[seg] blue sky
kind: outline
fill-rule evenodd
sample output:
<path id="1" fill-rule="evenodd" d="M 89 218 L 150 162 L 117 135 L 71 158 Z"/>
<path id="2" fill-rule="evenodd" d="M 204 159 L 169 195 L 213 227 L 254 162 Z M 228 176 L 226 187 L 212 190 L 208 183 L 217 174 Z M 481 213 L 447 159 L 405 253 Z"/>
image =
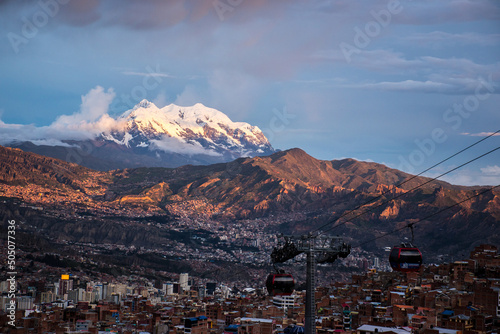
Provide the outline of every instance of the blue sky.
<path id="1" fill-rule="evenodd" d="M 329 160 L 347 157 L 378 162 L 413 173 L 417 173 L 500 128 L 500 5 L 499 1 L 473 0 L 410 1 L 406 0 L 321 0 L 231 0 L 201 1 L 63 0 L 17 1 L 0 0 L 0 26 L 3 33 L 0 40 L 0 140 L 22 137 L 26 132 L 44 133 L 49 141 L 51 126 L 95 119 L 103 115 L 117 116 L 145 98 L 161 107 L 168 104 L 191 105 L 199 102 L 224 112 L 234 121 L 244 121 L 260 127 L 276 149 L 300 147 L 316 158 Z M 454 184 L 500 184 L 500 149 L 444 178 Z M 500 136 L 494 136 L 426 175 L 435 176 L 500 146 Z M 82 98 L 95 96 L 91 107 L 82 108 Z"/>

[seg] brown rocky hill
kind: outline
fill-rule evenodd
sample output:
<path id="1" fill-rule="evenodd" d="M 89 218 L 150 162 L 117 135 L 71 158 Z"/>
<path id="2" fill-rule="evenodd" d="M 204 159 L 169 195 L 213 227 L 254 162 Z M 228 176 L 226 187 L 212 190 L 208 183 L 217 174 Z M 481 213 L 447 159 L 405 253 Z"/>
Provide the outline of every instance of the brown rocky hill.
<path id="1" fill-rule="evenodd" d="M 205 166 L 186 166 L 174 169 L 144 168 L 111 172 L 114 182 L 109 189 L 119 201 L 134 202 L 153 202 L 158 204 L 184 201 L 202 197 L 208 200 L 222 212 L 231 213 L 237 217 L 251 217 L 286 211 L 305 211 L 323 210 L 339 212 L 356 207 L 361 201 L 384 194 L 380 200 L 388 199 L 430 181 L 422 177 L 415 178 L 399 187 L 395 185 L 399 185 L 413 176 L 377 163 L 360 162 L 352 159 L 333 161 L 323 161 L 315 159 L 300 149 L 292 149 L 268 156 L 235 160 L 230 163 Z M 438 191 L 442 191 L 453 197 L 463 198 L 457 194 L 472 192 L 472 188 L 454 186 L 442 181 L 432 181 L 407 197 L 431 195 Z M 400 205 L 391 203 L 391 207 Z"/>
<path id="2" fill-rule="evenodd" d="M 98 201 L 103 198 L 111 179 L 107 173 L 97 172 L 73 163 L 69 163 L 56 159 L 25 152 L 19 149 L 9 148 L 0 146 L 0 196 L 15 197 L 31 204 L 47 204 L 56 205 L 61 202 L 85 203 Z"/>
<path id="3" fill-rule="evenodd" d="M 136 208 L 142 212 L 172 212 L 228 222 L 234 219 L 298 213 L 298 219 L 286 222 L 277 220 L 276 230 L 292 233 L 302 233 L 329 223 L 322 229 L 337 234 L 342 234 L 356 242 L 362 242 L 392 231 L 411 222 L 419 222 L 415 229 L 417 242 L 433 249 L 445 246 L 452 252 L 480 243 L 499 244 L 500 194 L 498 190 L 488 191 L 448 210 L 447 208 L 483 191 L 489 187 L 464 187 L 418 177 L 400 186 L 410 175 L 383 165 L 349 159 L 326 161 L 316 159 L 299 149 L 291 149 L 265 157 L 241 158 L 231 162 L 204 166 L 185 166 L 173 169 L 163 168 L 143 168 L 98 172 L 75 165 L 14 149 L 0 147 L 0 196 L 20 198 L 26 202 L 41 205 L 56 205 L 60 202 L 96 210 L 95 214 L 102 210 L 131 214 L 130 208 Z M 405 231 L 380 240 L 370 246 L 380 248 L 396 242 L 410 233 Z M 340 217 L 337 228 L 333 228 L 333 222 Z M 409 191 L 423 183 L 428 183 L 416 190 Z M 351 210 L 360 206 L 360 210 L 347 214 Z"/>

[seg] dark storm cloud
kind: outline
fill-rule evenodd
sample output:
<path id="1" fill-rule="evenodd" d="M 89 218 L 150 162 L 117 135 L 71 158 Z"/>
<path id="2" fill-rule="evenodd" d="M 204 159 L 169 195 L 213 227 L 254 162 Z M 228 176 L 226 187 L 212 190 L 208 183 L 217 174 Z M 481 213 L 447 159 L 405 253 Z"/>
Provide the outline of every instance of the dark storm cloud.
<path id="1" fill-rule="evenodd" d="M 236 1 L 217 0 L 213 1 L 181 0 L 174 1 L 156 0 L 139 1 L 135 0 L 42 0 L 38 1 L 16 0 L 0 0 L 0 4 L 4 15 L 8 12 L 10 16 L 31 15 L 44 8 L 57 9 L 53 19 L 57 22 L 73 26 L 84 26 L 98 23 L 107 26 L 120 26 L 138 30 L 149 29 L 156 29 L 175 26 L 181 22 L 197 22 L 209 18 L 207 22 L 214 26 L 219 24 L 223 21 L 228 21 L 239 12 L 238 19 L 239 23 L 250 15 L 273 15 L 276 8 L 281 8 L 283 4 L 290 5 L 296 1 L 272 1 L 268 0 Z"/>

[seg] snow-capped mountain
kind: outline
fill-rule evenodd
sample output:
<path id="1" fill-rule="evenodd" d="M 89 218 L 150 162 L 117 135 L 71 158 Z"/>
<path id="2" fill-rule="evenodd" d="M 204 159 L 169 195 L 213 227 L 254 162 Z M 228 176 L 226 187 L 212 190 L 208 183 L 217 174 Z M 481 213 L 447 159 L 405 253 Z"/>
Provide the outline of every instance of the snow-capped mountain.
<path id="1" fill-rule="evenodd" d="M 110 118 L 113 130 L 107 130 L 88 140 L 63 140 L 65 146 L 56 146 L 40 145 L 32 141 L 16 142 L 9 145 L 27 151 L 60 159 L 94 169 L 105 170 L 141 167 L 177 167 L 188 164 L 201 165 L 232 161 L 240 157 L 250 157 L 268 155 L 276 152 L 260 129 L 245 122 L 234 122 L 222 112 L 198 103 L 193 106 L 183 107 L 172 104 L 161 108 L 144 99 L 134 107 L 116 118 Z"/>
<path id="2" fill-rule="evenodd" d="M 183 107 L 171 104 L 161 109 L 151 102 L 143 100 L 132 109 L 125 112 L 117 121 L 124 124 L 123 131 L 116 131 L 112 133 L 102 134 L 102 139 L 132 148 L 147 148 L 151 150 L 157 150 L 191 155 L 196 154 L 203 154 L 213 156 L 226 156 L 234 158 L 245 156 L 251 156 L 267 154 L 271 154 L 275 151 L 260 129 L 245 122 L 233 122 L 223 113 L 215 109 L 207 107 L 200 103 L 187 107 Z"/>

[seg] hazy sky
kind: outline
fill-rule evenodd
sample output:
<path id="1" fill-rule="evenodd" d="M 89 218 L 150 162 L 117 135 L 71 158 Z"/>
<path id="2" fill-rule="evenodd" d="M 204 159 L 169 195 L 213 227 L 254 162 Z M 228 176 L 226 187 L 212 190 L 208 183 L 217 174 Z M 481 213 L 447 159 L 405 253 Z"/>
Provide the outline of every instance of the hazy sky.
<path id="1" fill-rule="evenodd" d="M 500 128 L 500 2 L 495 0 L 412 0 L 321 0 L 209 0 L 205 1 L 131 0 L 0 0 L 0 135 L 21 137 L 24 132 L 42 132 L 50 126 L 71 126 L 70 122 L 94 121 L 103 115 L 117 116 L 145 98 L 161 107 L 168 104 L 191 105 L 199 102 L 224 112 L 234 121 L 244 121 L 260 127 L 276 149 L 300 147 L 316 158 L 328 160 L 350 157 L 378 162 L 413 173 L 419 172 Z M 444 179 L 459 184 L 500 184 L 500 150 L 461 169 Z M 500 136 L 494 136 L 428 174 L 436 175 L 500 146 Z"/>

